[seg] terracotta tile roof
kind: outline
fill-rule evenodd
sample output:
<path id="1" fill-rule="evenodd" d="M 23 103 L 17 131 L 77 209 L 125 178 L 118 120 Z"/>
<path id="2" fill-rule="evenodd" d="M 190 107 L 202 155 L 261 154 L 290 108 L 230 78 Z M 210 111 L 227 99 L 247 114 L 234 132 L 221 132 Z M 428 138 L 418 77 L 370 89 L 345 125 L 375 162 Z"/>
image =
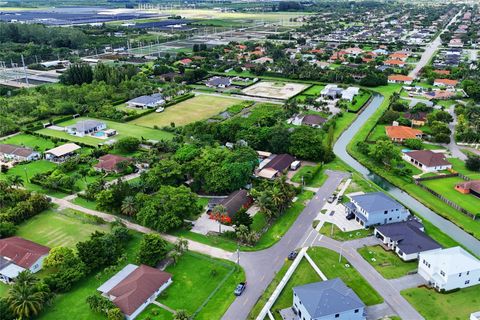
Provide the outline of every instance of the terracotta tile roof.
<path id="1" fill-rule="evenodd" d="M 400 60 L 390 59 L 391 60 L 387 60 L 383 63 L 386 65 L 403 65 L 406 63 Z"/>
<path id="2" fill-rule="evenodd" d="M 417 136 L 422 134 L 422 131 L 417 129 L 413 129 L 409 127 L 403 126 L 387 126 L 385 127 L 387 136 L 393 139 L 410 139 L 417 138 Z"/>
<path id="3" fill-rule="evenodd" d="M 392 53 L 389 57 L 389 58 L 394 59 L 395 59 L 399 60 L 408 58 L 408 54 L 402 53 Z"/>
<path id="4" fill-rule="evenodd" d="M 107 293 L 110 296 L 114 296 L 113 303 L 126 315 L 130 315 L 136 311 L 139 307 L 163 285 L 171 279 L 171 274 L 159 270 L 145 265 L 141 265 L 137 268 L 121 281 Z"/>
<path id="5" fill-rule="evenodd" d="M 0 256 L 9 258 L 12 262 L 21 267 L 28 269 L 41 257 L 48 254 L 50 250 L 50 248 L 22 238 L 20 237 L 8 237 L 10 238 L 0 239 Z"/>
<path id="6" fill-rule="evenodd" d="M 477 193 L 480 193 L 480 180 L 472 180 L 474 181 L 469 181 L 457 184 L 455 187 L 457 188 L 459 187 L 463 189 L 467 189 L 473 191 Z"/>
<path id="7" fill-rule="evenodd" d="M 445 79 L 435 79 L 434 83 L 438 83 L 450 86 L 456 86 L 458 82 L 457 80 Z"/>
<path id="8" fill-rule="evenodd" d="M 101 156 L 99 159 L 99 163 L 98 163 L 93 167 L 100 169 L 108 171 L 116 170 L 117 168 L 118 163 L 122 162 L 123 161 L 131 162 L 133 160 L 132 159 L 125 157 L 120 156 L 111 154 L 106 154 L 108 155 Z"/>
<path id="9" fill-rule="evenodd" d="M 406 75 L 394 74 L 396 75 L 392 75 L 388 76 L 388 80 L 397 81 L 411 81 L 415 80 L 411 77 L 405 76 Z"/>
<path id="10" fill-rule="evenodd" d="M 446 75 L 450 75 L 450 71 L 448 70 L 434 70 L 433 72 L 437 74 Z"/>
<path id="11" fill-rule="evenodd" d="M 417 151 L 406 152 L 405 154 L 419 162 L 428 167 L 443 166 L 450 165 L 450 163 L 446 160 L 445 159 L 444 155 L 440 153 L 436 153 L 429 150 L 415 150 Z"/>

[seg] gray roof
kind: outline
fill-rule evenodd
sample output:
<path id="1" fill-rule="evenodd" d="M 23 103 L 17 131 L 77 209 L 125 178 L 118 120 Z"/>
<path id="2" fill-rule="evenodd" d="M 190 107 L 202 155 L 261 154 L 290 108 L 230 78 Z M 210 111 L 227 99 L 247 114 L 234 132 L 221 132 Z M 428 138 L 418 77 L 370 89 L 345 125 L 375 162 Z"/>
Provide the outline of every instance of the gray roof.
<path id="1" fill-rule="evenodd" d="M 221 85 L 228 86 L 232 83 L 231 82 L 230 78 L 226 77 L 220 77 L 216 76 L 209 79 L 208 79 L 207 83 L 212 86 L 219 86 Z"/>
<path id="2" fill-rule="evenodd" d="M 78 121 L 76 124 L 68 126 L 68 128 L 74 128 L 76 131 L 83 132 L 89 131 L 96 128 L 102 124 L 103 123 L 95 120 L 80 120 L 82 121 Z"/>
<path id="3" fill-rule="evenodd" d="M 154 103 L 156 103 L 161 100 L 163 100 L 163 95 L 159 93 L 156 93 L 156 94 L 140 96 L 129 101 L 127 102 L 129 103 L 133 103 L 142 105 L 146 105 Z"/>
<path id="4" fill-rule="evenodd" d="M 382 192 L 374 192 L 372 193 L 368 193 L 361 195 L 352 196 L 351 199 L 355 202 L 361 207 L 368 212 L 373 212 L 378 211 L 389 210 L 398 208 L 399 209 L 404 209 L 405 207 L 384 193 Z"/>
<path id="5" fill-rule="evenodd" d="M 317 318 L 325 316 L 363 308 L 365 305 L 354 292 L 354 291 L 346 286 L 341 279 L 335 277 L 335 279 L 294 287 L 293 290 L 307 310 L 312 318 Z"/>
<path id="6" fill-rule="evenodd" d="M 376 227 L 376 228 L 380 233 L 398 243 L 397 246 L 401 251 L 407 254 L 417 253 L 442 248 L 440 244 L 439 244 L 422 231 L 423 225 L 416 220 L 408 220 L 408 221 L 384 225 Z"/>
<path id="7" fill-rule="evenodd" d="M 116 274 L 100 286 L 97 290 L 103 293 L 109 292 L 110 290 L 123 280 L 135 270 L 139 267 L 133 264 L 128 264 L 121 270 Z"/>

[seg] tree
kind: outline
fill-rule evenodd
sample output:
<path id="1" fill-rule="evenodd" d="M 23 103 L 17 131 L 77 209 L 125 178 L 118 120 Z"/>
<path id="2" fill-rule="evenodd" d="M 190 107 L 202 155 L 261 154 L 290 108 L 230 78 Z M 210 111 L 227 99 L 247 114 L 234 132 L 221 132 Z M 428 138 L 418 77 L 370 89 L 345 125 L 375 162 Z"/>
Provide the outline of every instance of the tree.
<path id="1" fill-rule="evenodd" d="M 174 249 L 175 250 L 171 250 L 168 254 L 168 257 L 172 259 L 174 263 L 174 265 L 176 265 L 182 254 L 178 251 Z"/>
<path id="2" fill-rule="evenodd" d="M 154 267 L 158 264 L 158 262 L 165 258 L 168 250 L 168 244 L 160 235 L 153 233 L 145 234 L 143 237 L 138 254 L 137 259 L 140 264 L 148 265 Z"/>
<path id="3" fill-rule="evenodd" d="M 231 221 L 230 217 L 228 216 L 227 209 L 224 205 L 218 204 L 213 209 L 211 213 L 211 217 L 216 221 L 218 222 L 219 226 L 219 233 L 221 233 L 221 227 L 222 223 L 230 223 Z"/>
<path id="4" fill-rule="evenodd" d="M 189 244 L 188 240 L 185 239 L 181 237 L 180 237 L 176 240 L 175 244 L 174 249 L 183 254 L 184 253 L 189 250 L 188 249 Z"/>
<path id="5" fill-rule="evenodd" d="M 238 227 L 241 225 L 243 225 L 250 229 L 250 227 L 253 222 L 253 218 L 248 214 L 246 209 L 242 208 L 234 215 L 232 222 L 232 223 Z"/>
<path id="6" fill-rule="evenodd" d="M 406 139 L 404 142 L 405 147 L 416 150 L 420 150 L 423 149 L 423 144 L 421 140 L 419 139 Z"/>
<path id="7" fill-rule="evenodd" d="M 468 155 L 467 158 L 466 162 L 465 160 L 465 165 L 468 170 L 475 171 L 480 171 L 480 157 L 473 155 Z"/>
<path id="8" fill-rule="evenodd" d="M 20 187 L 24 185 L 24 182 L 22 177 L 18 175 L 11 175 L 7 176 L 7 179 L 10 184 L 15 187 Z"/>
<path id="9" fill-rule="evenodd" d="M 115 143 L 115 147 L 122 152 L 129 153 L 134 152 L 139 149 L 138 148 L 140 144 L 140 140 L 134 137 L 125 137 L 120 139 Z"/>
<path id="10" fill-rule="evenodd" d="M 124 314 L 121 311 L 118 307 L 113 308 L 109 309 L 108 308 L 107 315 L 107 319 L 110 320 L 124 320 L 125 318 Z"/>
<path id="11" fill-rule="evenodd" d="M 176 320 L 188 320 L 191 318 L 185 310 L 178 310 L 174 315 L 173 319 Z"/>
<path id="12" fill-rule="evenodd" d="M 14 223 L 6 221 L 2 221 L 4 222 L 0 222 L 0 239 L 2 238 L 6 238 L 12 236 L 16 233 L 17 228 Z"/>
<path id="13" fill-rule="evenodd" d="M 71 248 L 65 247 L 56 247 L 51 250 L 44 263 L 44 267 L 54 271 L 44 279 L 52 291 L 63 292 L 70 290 L 73 285 L 86 275 L 86 269 L 84 264 Z"/>
<path id="14" fill-rule="evenodd" d="M 93 79 L 93 71 L 90 65 L 85 63 L 77 63 L 72 65 L 60 76 L 60 80 L 63 84 L 72 85 L 80 85 L 84 83 L 91 83 Z"/>
<path id="15" fill-rule="evenodd" d="M 135 199 L 133 196 L 126 196 L 122 203 L 121 210 L 122 214 L 129 216 L 133 216 L 135 215 L 137 211 Z"/>
<path id="16" fill-rule="evenodd" d="M 289 150 L 291 154 L 301 159 L 316 161 L 330 162 L 333 158 L 333 153 L 324 146 L 324 139 L 323 134 L 319 130 L 305 126 L 300 127 L 295 129 L 295 130 L 290 136 L 290 145 Z"/>
<path id="17" fill-rule="evenodd" d="M 249 230 L 249 228 L 243 225 L 241 225 L 237 228 L 236 233 L 237 239 L 241 242 L 248 245 L 253 245 L 258 241 L 259 237 L 259 236 L 256 232 L 252 231 Z"/>
<path id="18" fill-rule="evenodd" d="M 182 166 L 174 160 L 162 160 L 159 162 L 148 171 L 142 173 L 141 179 L 147 192 L 155 192 L 163 185 L 167 185 L 176 186 L 180 185 L 184 178 L 183 170 Z"/>
<path id="19" fill-rule="evenodd" d="M 400 159 L 400 154 L 398 150 L 390 140 L 378 140 L 370 149 L 369 156 L 376 161 L 385 165 L 390 165 L 391 161 Z"/>

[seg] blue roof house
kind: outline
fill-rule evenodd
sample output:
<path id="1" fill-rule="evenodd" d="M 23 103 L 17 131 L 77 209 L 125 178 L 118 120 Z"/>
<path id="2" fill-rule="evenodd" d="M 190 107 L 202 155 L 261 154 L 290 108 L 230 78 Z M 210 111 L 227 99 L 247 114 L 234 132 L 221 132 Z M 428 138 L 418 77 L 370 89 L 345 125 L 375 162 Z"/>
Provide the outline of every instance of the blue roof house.
<path id="1" fill-rule="evenodd" d="M 382 192 L 375 192 L 355 196 L 351 196 L 351 202 L 347 203 L 346 206 L 347 216 L 354 214 L 356 221 L 366 228 L 373 226 L 405 221 L 409 218 L 410 214 L 409 210 L 399 203 L 384 193 Z"/>
<path id="2" fill-rule="evenodd" d="M 365 312 L 365 305 L 353 291 L 353 290 L 346 286 L 341 279 L 337 278 L 331 280 L 313 283 L 293 288 L 293 309 L 299 320 L 336 320 L 340 319 L 349 320 L 362 320 L 366 319 Z"/>

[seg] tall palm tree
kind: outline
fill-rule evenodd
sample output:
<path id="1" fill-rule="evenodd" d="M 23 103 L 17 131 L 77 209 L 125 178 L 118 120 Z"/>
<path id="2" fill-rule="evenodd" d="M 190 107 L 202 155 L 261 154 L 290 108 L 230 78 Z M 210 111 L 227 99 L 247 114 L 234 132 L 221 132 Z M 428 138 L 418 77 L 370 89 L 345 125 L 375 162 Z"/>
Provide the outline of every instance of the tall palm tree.
<path id="1" fill-rule="evenodd" d="M 124 214 L 128 216 L 132 216 L 136 214 L 137 211 L 134 197 L 132 196 L 128 196 L 122 201 L 121 210 L 122 214 Z"/>
<path id="2" fill-rule="evenodd" d="M 9 291 L 9 296 L 7 297 L 7 301 L 11 309 L 14 313 L 19 319 L 27 319 L 31 317 L 39 314 L 42 308 L 44 300 L 44 296 L 42 292 L 38 291 L 35 291 L 35 287 L 23 284 L 19 284 L 11 287 Z"/>

